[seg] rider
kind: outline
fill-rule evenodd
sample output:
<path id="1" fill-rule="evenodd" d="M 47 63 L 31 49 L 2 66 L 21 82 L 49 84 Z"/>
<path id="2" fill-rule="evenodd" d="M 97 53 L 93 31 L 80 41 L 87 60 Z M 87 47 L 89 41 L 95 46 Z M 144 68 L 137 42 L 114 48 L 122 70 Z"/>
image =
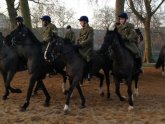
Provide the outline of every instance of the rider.
<path id="1" fill-rule="evenodd" d="M 137 72 L 140 73 L 142 73 L 141 67 L 142 65 L 142 59 L 140 51 L 137 46 L 136 44 L 137 36 L 136 31 L 135 33 L 134 25 L 130 23 L 127 22 L 128 17 L 127 13 L 122 13 L 118 16 L 119 18 L 119 24 L 116 25 L 117 30 L 121 35 L 123 39 L 124 41 L 125 39 L 125 46 L 133 55 L 134 56 L 137 68 Z"/>
<path id="2" fill-rule="evenodd" d="M 42 20 L 43 28 L 42 37 L 43 35 L 43 41 L 44 47 L 43 48 L 43 52 L 45 52 L 48 42 L 52 42 L 51 41 L 54 36 L 57 36 L 57 28 L 53 23 L 52 25 L 50 16 L 46 15 L 42 16 L 40 19 Z"/>
<path id="3" fill-rule="evenodd" d="M 92 59 L 91 61 L 92 57 L 93 48 L 94 36 L 94 32 L 92 27 L 90 27 L 88 23 L 89 21 L 87 16 L 82 16 L 78 19 L 80 22 L 80 24 L 82 28 L 80 30 L 79 37 L 77 41 L 78 50 L 80 54 L 85 60 L 87 62 L 88 72 L 90 75 L 92 72 Z"/>
<path id="4" fill-rule="evenodd" d="M 23 21 L 23 17 L 19 16 L 18 16 L 14 19 L 16 20 L 17 28 L 25 27 L 25 25 L 23 23 L 24 19 Z"/>
<path id="5" fill-rule="evenodd" d="M 69 24 L 66 28 L 67 31 L 65 35 L 65 39 L 67 39 L 71 41 L 71 43 L 75 44 L 75 33 L 72 29 L 70 25 Z"/>
<path id="6" fill-rule="evenodd" d="M 19 65 L 18 70 L 21 71 L 26 69 L 27 68 L 26 65 L 27 61 L 26 60 L 23 56 L 22 53 L 22 49 L 23 49 L 21 45 L 17 45 L 17 43 L 15 42 L 13 42 L 14 47 L 17 49 L 17 52 L 19 56 Z M 19 16 L 15 16 L 17 17 L 15 18 L 17 26 L 15 30 L 19 28 L 28 28 L 24 25 L 23 21 L 24 21 L 23 17 Z M 26 37 L 26 35 L 22 35 L 25 37 Z"/>
<path id="7" fill-rule="evenodd" d="M 45 55 L 46 54 L 46 50 L 48 43 L 52 41 L 53 37 L 56 37 L 57 35 L 57 28 L 53 23 L 52 25 L 50 16 L 46 15 L 42 16 L 40 19 L 42 20 L 43 30 L 42 34 L 43 38 L 43 47 L 42 51 Z M 49 74 L 49 76 L 52 75 L 56 74 L 56 70 L 53 68 Z"/>

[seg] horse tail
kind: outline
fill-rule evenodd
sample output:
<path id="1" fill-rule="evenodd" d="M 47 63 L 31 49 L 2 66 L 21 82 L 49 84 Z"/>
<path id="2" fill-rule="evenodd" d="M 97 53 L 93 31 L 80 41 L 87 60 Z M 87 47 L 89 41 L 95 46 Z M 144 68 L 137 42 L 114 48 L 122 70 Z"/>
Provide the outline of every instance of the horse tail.
<path id="1" fill-rule="evenodd" d="M 159 55 L 159 57 L 157 61 L 155 66 L 156 68 L 160 68 L 162 64 L 163 56 Z"/>

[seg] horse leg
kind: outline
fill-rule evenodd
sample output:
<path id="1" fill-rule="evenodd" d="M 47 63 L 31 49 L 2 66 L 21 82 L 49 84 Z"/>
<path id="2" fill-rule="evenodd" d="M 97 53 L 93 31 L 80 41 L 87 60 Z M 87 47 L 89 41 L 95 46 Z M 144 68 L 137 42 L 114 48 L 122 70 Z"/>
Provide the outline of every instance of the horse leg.
<path id="1" fill-rule="evenodd" d="M 76 87 L 79 93 L 81 99 L 81 103 L 80 108 L 85 108 L 85 99 L 83 93 L 81 89 L 80 84 L 76 84 L 78 85 Z"/>
<path id="2" fill-rule="evenodd" d="M 140 75 L 136 75 L 135 80 L 135 95 L 138 96 L 139 96 L 138 85 L 137 87 L 139 79 L 138 76 Z"/>
<path id="3" fill-rule="evenodd" d="M 165 76 L 164 65 L 165 61 L 165 57 L 162 63 L 162 76 Z"/>
<path id="4" fill-rule="evenodd" d="M 34 77 L 36 76 L 32 75 L 30 79 L 29 85 L 26 98 L 26 101 L 21 108 L 20 112 L 21 111 L 26 111 L 27 107 L 28 107 L 30 102 L 30 98 L 32 94 L 32 93 L 36 80 Z"/>
<path id="5" fill-rule="evenodd" d="M 117 78 L 116 80 L 116 77 L 114 77 L 115 83 L 115 87 L 116 87 L 115 91 L 120 100 L 121 101 L 125 101 L 125 98 L 121 96 L 120 89 L 120 82 Z"/>
<path id="6" fill-rule="evenodd" d="M 104 75 L 98 72 L 99 73 L 93 74 L 100 79 L 100 84 L 99 85 L 100 89 L 99 94 L 100 92 L 100 96 L 104 96 L 103 87 Z"/>
<path id="7" fill-rule="evenodd" d="M 39 82 L 41 81 L 37 81 L 36 87 L 35 87 L 34 91 L 33 96 L 37 95 L 37 94 L 39 90 L 43 90 L 42 87 L 41 83 Z"/>
<path id="8" fill-rule="evenodd" d="M 10 83 L 14 76 L 15 72 L 10 72 L 6 73 L 2 72 L 3 77 L 4 81 L 5 89 L 5 94 L 3 96 L 3 100 L 6 100 L 9 95 L 9 90 L 13 93 L 19 93 L 23 92 L 19 89 L 15 89 L 10 86 Z"/>
<path id="9" fill-rule="evenodd" d="M 66 85 L 67 78 L 66 73 L 66 72 L 62 70 L 63 71 L 58 72 L 62 75 L 63 78 L 62 91 L 64 94 L 65 96 L 67 94 Z"/>
<path id="10" fill-rule="evenodd" d="M 105 77 L 106 79 L 107 91 L 107 98 L 110 98 L 110 87 L 109 89 L 110 85 L 109 72 L 109 70 L 105 69 L 104 70 Z"/>
<path id="11" fill-rule="evenodd" d="M 51 97 L 50 96 L 42 80 L 38 80 L 38 82 L 42 88 L 43 91 L 46 98 L 44 105 L 46 107 L 48 107 L 49 106 Z"/>
<path id="12" fill-rule="evenodd" d="M 66 101 L 64 108 L 64 112 L 67 113 L 69 110 L 69 105 L 71 96 L 75 87 L 79 82 L 79 80 L 74 79 L 71 84 L 70 88 L 69 89 L 68 95 Z"/>
<path id="13" fill-rule="evenodd" d="M 132 88 L 132 80 L 130 78 L 128 81 L 127 79 L 128 90 L 127 90 L 129 98 L 128 100 L 129 104 L 128 110 L 132 110 L 134 108 L 133 105 L 133 101 L 134 97 L 133 99 Z"/>

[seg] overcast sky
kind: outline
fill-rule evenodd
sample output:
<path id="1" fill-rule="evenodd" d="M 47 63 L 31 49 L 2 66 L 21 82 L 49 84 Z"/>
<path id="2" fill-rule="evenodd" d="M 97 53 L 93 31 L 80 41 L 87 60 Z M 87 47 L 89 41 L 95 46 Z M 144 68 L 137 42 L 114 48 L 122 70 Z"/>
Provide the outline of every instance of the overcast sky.
<path id="1" fill-rule="evenodd" d="M 107 5 L 113 8 L 115 7 L 115 1 L 117 0 L 99 0 L 98 4 L 96 6 L 93 2 L 93 4 L 88 2 L 91 0 L 59 0 L 60 3 L 65 5 L 68 9 L 72 8 L 74 12 L 75 10 L 76 14 L 75 12 L 75 18 L 79 18 L 81 15 L 85 15 L 89 17 L 90 21 L 93 17 L 94 9 L 105 6 L 106 5 Z M 6 7 L 7 9 L 6 4 L 6 0 L 0 0 L 1 1 L 0 8 L 0 12 L 5 14 L 7 15 L 8 13 Z M 32 5 L 30 1 L 29 4 L 30 2 L 30 6 L 34 5 L 33 4 Z M 106 1 L 111 1 L 109 2 Z"/>

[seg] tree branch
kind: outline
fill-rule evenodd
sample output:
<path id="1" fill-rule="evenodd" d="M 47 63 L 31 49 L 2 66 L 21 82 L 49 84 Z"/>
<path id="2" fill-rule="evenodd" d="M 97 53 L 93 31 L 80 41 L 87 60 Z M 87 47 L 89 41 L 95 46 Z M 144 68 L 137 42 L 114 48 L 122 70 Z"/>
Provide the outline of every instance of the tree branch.
<path id="1" fill-rule="evenodd" d="M 138 17 L 141 22 L 145 21 L 144 20 L 144 17 L 140 14 L 139 13 L 135 8 L 134 4 L 132 0 L 129 0 L 130 7 L 134 14 Z"/>
<path id="2" fill-rule="evenodd" d="M 151 16 L 154 14 L 163 3 L 164 1 L 165 3 L 165 0 L 162 0 L 158 6 L 157 5 L 156 9 L 151 12 Z"/>

